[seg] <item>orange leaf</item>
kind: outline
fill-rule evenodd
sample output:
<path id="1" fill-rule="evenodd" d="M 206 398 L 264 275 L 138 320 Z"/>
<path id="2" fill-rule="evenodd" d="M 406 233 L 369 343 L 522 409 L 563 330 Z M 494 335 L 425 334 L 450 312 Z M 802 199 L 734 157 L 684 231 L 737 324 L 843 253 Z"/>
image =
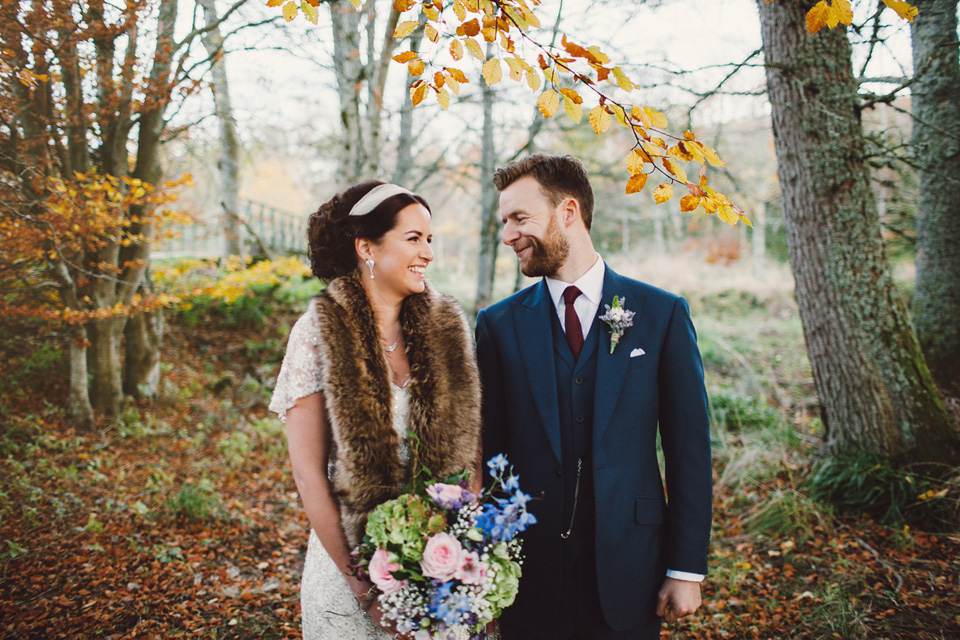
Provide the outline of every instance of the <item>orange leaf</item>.
<path id="1" fill-rule="evenodd" d="M 626 185 L 626 194 L 630 194 L 640 192 L 644 187 L 647 180 L 647 174 L 639 173 L 631 176 Z"/>
<path id="2" fill-rule="evenodd" d="M 419 59 L 416 59 L 411 61 L 408 65 L 408 70 L 410 75 L 415 77 L 419 76 L 423 73 L 425 69 L 425 65 L 423 61 Z"/>
<path id="3" fill-rule="evenodd" d="M 680 206 L 682 212 L 687 212 L 695 210 L 699 204 L 700 198 L 696 196 L 692 195 L 686 195 L 681 198 Z"/>
<path id="4" fill-rule="evenodd" d="M 464 56 L 464 51 L 462 43 L 458 40 L 452 40 L 450 47 L 450 53 L 454 60 L 459 61 Z"/>
<path id="5" fill-rule="evenodd" d="M 419 25 L 419 21 L 406 21 L 398 24 L 394 32 L 393 37 L 397 39 L 401 39 L 410 35 Z"/>
<path id="6" fill-rule="evenodd" d="M 416 52 L 410 51 L 405 51 L 393 57 L 393 60 L 399 63 L 406 63 L 418 57 Z"/>
<path id="7" fill-rule="evenodd" d="M 827 24 L 829 8 L 825 0 L 820 0 L 814 7 L 810 9 L 806 15 L 806 25 L 809 33 L 815 33 Z"/>
<path id="8" fill-rule="evenodd" d="M 603 106 L 599 105 L 590 110 L 589 117 L 589 121 L 592 127 L 597 134 L 601 134 L 609 128 L 610 122 L 610 115 Z"/>
<path id="9" fill-rule="evenodd" d="M 559 95 L 555 90 L 549 89 L 540 94 L 537 101 L 537 105 L 543 117 L 550 118 L 554 116 L 559 109 Z"/>

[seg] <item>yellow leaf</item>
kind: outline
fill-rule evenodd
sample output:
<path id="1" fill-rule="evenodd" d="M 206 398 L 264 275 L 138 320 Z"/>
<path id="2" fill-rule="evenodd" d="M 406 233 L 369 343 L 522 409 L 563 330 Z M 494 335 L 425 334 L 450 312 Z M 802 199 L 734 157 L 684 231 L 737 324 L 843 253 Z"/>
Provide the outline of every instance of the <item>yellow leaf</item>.
<path id="1" fill-rule="evenodd" d="M 729 204 L 724 204 L 718 208 L 716 214 L 719 219 L 733 226 L 738 222 L 739 218 L 736 213 L 733 206 Z"/>
<path id="2" fill-rule="evenodd" d="M 428 23 L 425 27 L 425 34 L 431 42 L 437 42 L 439 35 L 437 29 Z"/>
<path id="3" fill-rule="evenodd" d="M 656 203 L 660 204 L 671 199 L 673 194 L 672 184 L 668 183 L 662 183 L 654 190 L 654 198 Z"/>
<path id="4" fill-rule="evenodd" d="M 853 20 L 853 12 L 849 0 L 835 0 L 833 5 L 837 12 L 839 20 L 839 22 L 845 25 L 851 25 Z"/>
<path id="5" fill-rule="evenodd" d="M 548 67 L 543 69 L 544 78 L 548 82 L 556 84 L 560 81 L 560 77 L 558 72 L 552 67 Z"/>
<path id="6" fill-rule="evenodd" d="M 298 13 L 298 7 L 296 3 L 292 1 L 286 3 L 283 7 L 283 16 L 287 22 L 294 20 Z"/>
<path id="7" fill-rule="evenodd" d="M 630 79 L 619 67 L 613 67 L 613 73 L 618 86 L 625 91 L 632 91 L 635 87 L 634 83 Z"/>
<path id="8" fill-rule="evenodd" d="M 649 119 L 651 127 L 664 128 L 668 127 L 668 121 L 664 114 L 657 110 L 651 107 L 646 106 L 642 109 Z"/>
<path id="9" fill-rule="evenodd" d="M 471 38 L 467 38 L 464 42 L 469 52 L 477 59 L 483 61 L 485 58 L 484 53 L 480 45 L 475 39 Z"/>
<path id="10" fill-rule="evenodd" d="M 468 83 L 469 81 L 465 74 L 459 69 L 450 67 L 445 67 L 445 70 L 452 79 L 460 83 Z"/>
<path id="11" fill-rule="evenodd" d="M 446 85 L 450 87 L 451 91 L 458 96 L 460 95 L 460 84 L 453 76 L 448 74 L 446 81 Z"/>
<path id="12" fill-rule="evenodd" d="M 626 156 L 626 168 L 631 175 L 636 175 L 644 172 L 646 163 L 649 162 L 649 156 L 643 151 L 638 149 L 634 149 Z"/>
<path id="13" fill-rule="evenodd" d="M 648 116 L 641 107 L 634 106 L 631 111 L 631 118 L 635 121 L 639 122 L 643 127 L 648 127 L 652 126 L 652 125 Z"/>
<path id="14" fill-rule="evenodd" d="M 639 173 L 631 176 L 626 185 L 626 194 L 630 194 L 640 192 L 644 187 L 647 180 L 647 174 Z"/>
<path id="15" fill-rule="evenodd" d="M 408 65 L 408 71 L 410 75 L 415 77 L 419 76 L 423 73 L 425 69 L 425 65 L 423 61 L 418 58 L 411 61 Z"/>
<path id="16" fill-rule="evenodd" d="M 415 84 L 411 89 L 411 96 L 413 105 L 415 106 L 422 102 L 426 95 L 427 85 L 421 82 L 419 84 Z"/>
<path id="17" fill-rule="evenodd" d="M 559 109 L 559 95 L 557 91 L 550 89 L 541 93 L 537 101 L 537 105 L 543 117 L 550 118 L 554 116 Z"/>
<path id="18" fill-rule="evenodd" d="M 610 115 L 603 106 L 597 105 L 589 112 L 589 120 L 592 127 L 597 134 L 601 134 L 609 128 L 610 122 Z"/>
<path id="19" fill-rule="evenodd" d="M 515 57 L 505 58 L 509 68 L 509 74 L 512 80 L 519 82 L 523 77 L 523 67 L 520 60 Z"/>
<path id="20" fill-rule="evenodd" d="M 354 7 L 359 9 L 362 3 L 362 0 L 350 0 L 351 3 Z"/>
<path id="21" fill-rule="evenodd" d="M 526 78 L 528 86 L 530 87 L 532 91 L 536 91 L 540 89 L 541 83 L 540 76 L 537 72 L 533 70 L 526 71 Z"/>
<path id="22" fill-rule="evenodd" d="M 914 19 L 918 14 L 918 9 L 908 3 L 901 0 L 883 0 L 884 4 L 895 11 L 902 18 L 907 20 L 912 23 Z"/>
<path id="23" fill-rule="evenodd" d="M 620 105 L 614 104 L 612 107 L 614 115 L 619 123 L 623 126 L 627 126 L 626 118 L 624 110 Z"/>
<path id="24" fill-rule="evenodd" d="M 573 121 L 579 124 L 582 118 L 582 106 L 565 94 L 564 93 L 563 98 L 564 107 L 567 114 Z"/>
<path id="25" fill-rule="evenodd" d="M 454 60 L 458 61 L 463 58 L 464 52 L 463 45 L 460 41 L 455 39 L 451 42 L 450 49 L 450 53 Z"/>
<path id="26" fill-rule="evenodd" d="M 518 7 L 528 25 L 534 28 L 538 28 L 541 26 L 539 20 L 532 10 L 522 3 L 520 3 Z"/>
<path id="27" fill-rule="evenodd" d="M 604 53 L 596 46 L 590 46 L 586 49 L 592 56 L 595 61 L 600 64 L 605 64 L 610 61 L 609 57 Z"/>
<path id="28" fill-rule="evenodd" d="M 394 56 L 393 55 L 393 60 L 399 63 L 407 63 L 417 58 L 417 53 L 410 51 L 406 51 Z"/>
<path id="29" fill-rule="evenodd" d="M 307 0 L 302 0 L 300 7 L 308 21 L 315 25 L 318 24 L 319 13 L 318 9 Z"/>
<path id="30" fill-rule="evenodd" d="M 393 37 L 397 39 L 401 39 L 410 35 L 419 25 L 419 21 L 405 21 L 398 24 L 394 32 Z"/>
<path id="31" fill-rule="evenodd" d="M 450 96 L 446 89 L 440 88 L 437 92 L 437 100 L 441 107 L 445 110 L 449 108 L 450 100 Z"/>
<path id="32" fill-rule="evenodd" d="M 429 20 L 435 22 L 440 19 L 440 11 L 436 7 L 432 6 L 426 6 L 423 8 L 423 12 Z M 411 3 L 411 5 L 415 3 Z"/>
<path id="33" fill-rule="evenodd" d="M 501 80 L 502 76 L 502 70 L 500 60 L 496 58 L 491 58 L 482 65 L 482 75 L 488 86 L 495 84 Z"/>
<path id="34" fill-rule="evenodd" d="M 517 26 L 521 32 L 527 31 L 528 27 L 525 19 L 522 14 L 513 8 L 507 5 L 504 10 L 510 18 Z"/>
<path id="35" fill-rule="evenodd" d="M 277 7 L 283 4 L 285 0 L 268 0 L 266 4 L 267 7 Z"/>
<path id="36" fill-rule="evenodd" d="M 402 12 L 411 9 L 416 4 L 415 0 L 394 0 L 393 6 L 398 12 Z"/>
<path id="37" fill-rule="evenodd" d="M 690 195 L 686 195 L 681 198 L 680 206 L 682 212 L 687 212 L 695 210 L 699 204 L 700 198 L 696 196 Z"/>
<path id="38" fill-rule="evenodd" d="M 827 24 L 829 8 L 825 0 L 820 0 L 814 7 L 810 9 L 806 15 L 806 25 L 809 33 L 815 33 Z"/>
<path id="39" fill-rule="evenodd" d="M 711 148 L 704 145 L 701 150 L 705 159 L 712 165 L 717 166 L 725 166 L 725 164 L 720 158 L 715 150 Z"/>
<path id="40" fill-rule="evenodd" d="M 498 31 L 495 26 L 491 26 L 485 27 L 480 31 L 486 42 L 495 42 Z"/>
<path id="41" fill-rule="evenodd" d="M 681 166 L 667 159 L 663 159 L 663 164 L 665 169 L 683 183 L 687 183 L 687 175 L 685 169 Z"/>

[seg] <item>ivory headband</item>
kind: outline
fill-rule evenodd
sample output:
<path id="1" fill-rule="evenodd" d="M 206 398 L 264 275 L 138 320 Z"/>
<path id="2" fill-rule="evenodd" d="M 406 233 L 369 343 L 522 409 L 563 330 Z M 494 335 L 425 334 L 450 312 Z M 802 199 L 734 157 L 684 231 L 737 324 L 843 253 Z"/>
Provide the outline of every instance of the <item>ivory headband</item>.
<path id="1" fill-rule="evenodd" d="M 395 184 L 386 183 L 375 187 L 362 197 L 351 209 L 348 216 L 363 216 L 368 214 L 387 199 L 396 195 L 403 194 L 415 195 L 408 190 Z"/>

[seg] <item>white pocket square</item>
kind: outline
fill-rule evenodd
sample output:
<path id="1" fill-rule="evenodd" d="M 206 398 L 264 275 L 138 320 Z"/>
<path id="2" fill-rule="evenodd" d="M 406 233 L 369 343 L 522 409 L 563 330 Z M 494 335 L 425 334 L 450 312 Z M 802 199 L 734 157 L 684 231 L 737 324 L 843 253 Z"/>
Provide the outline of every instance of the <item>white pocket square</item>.
<path id="1" fill-rule="evenodd" d="M 645 355 L 646 352 L 641 348 L 636 348 L 631 351 L 630 356 L 632 358 L 641 356 Z"/>

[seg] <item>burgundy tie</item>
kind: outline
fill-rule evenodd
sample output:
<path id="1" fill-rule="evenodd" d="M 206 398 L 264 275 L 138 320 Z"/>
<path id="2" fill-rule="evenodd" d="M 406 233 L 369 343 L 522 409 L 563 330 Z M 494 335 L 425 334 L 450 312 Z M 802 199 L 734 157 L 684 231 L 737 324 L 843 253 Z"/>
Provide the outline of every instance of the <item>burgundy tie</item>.
<path id="1" fill-rule="evenodd" d="M 581 295 L 581 291 L 575 286 L 569 286 L 564 290 L 563 295 L 565 303 L 565 330 L 568 343 L 575 359 L 577 359 L 581 350 L 584 341 L 582 328 L 579 317 L 574 308 L 574 302 L 577 297 Z"/>

